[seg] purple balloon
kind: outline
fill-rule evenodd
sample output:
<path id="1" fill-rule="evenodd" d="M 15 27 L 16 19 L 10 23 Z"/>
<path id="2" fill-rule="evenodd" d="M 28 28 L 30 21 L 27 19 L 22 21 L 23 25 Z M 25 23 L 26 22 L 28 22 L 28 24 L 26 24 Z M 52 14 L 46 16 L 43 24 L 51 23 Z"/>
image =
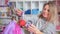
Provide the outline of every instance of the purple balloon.
<path id="1" fill-rule="evenodd" d="M 10 23 L 5 29 L 3 33 L 4 34 L 22 34 L 22 31 L 20 27 L 15 21 L 11 21 Z"/>

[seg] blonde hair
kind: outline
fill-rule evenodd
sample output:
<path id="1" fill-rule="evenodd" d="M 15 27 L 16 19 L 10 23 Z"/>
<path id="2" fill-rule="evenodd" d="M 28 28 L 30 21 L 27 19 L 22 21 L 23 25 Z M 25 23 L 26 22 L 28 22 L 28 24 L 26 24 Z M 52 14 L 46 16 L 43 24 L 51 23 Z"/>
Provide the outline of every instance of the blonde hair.
<path id="1" fill-rule="evenodd" d="M 48 21 L 56 23 L 58 22 L 58 16 L 57 11 L 57 7 L 55 3 L 55 1 L 49 1 L 48 3 L 44 4 L 43 8 L 47 5 L 49 5 L 49 12 L 51 15 L 50 20 Z M 39 18 L 44 18 L 42 14 L 42 12 L 39 16 Z"/>

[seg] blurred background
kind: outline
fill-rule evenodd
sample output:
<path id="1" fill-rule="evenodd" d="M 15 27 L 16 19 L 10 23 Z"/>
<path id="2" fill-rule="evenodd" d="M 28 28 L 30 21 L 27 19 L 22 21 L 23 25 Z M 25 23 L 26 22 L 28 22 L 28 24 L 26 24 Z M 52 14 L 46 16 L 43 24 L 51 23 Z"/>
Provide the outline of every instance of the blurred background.
<path id="1" fill-rule="evenodd" d="M 14 15 L 15 15 L 17 20 L 18 20 L 18 18 L 15 14 L 15 10 L 13 9 L 17 8 L 23 11 L 23 19 L 28 20 L 34 20 L 35 22 L 34 18 L 38 19 L 37 18 L 37 17 L 42 11 L 42 10 L 44 3 L 48 2 L 49 1 L 55 1 L 55 2 L 57 6 L 58 18 L 59 23 L 58 24 L 56 28 L 56 30 L 57 34 L 60 34 L 60 0 L 0 0 L 0 34 L 2 34 L 2 33 L 4 29 L 9 23 L 11 20 L 11 16 Z"/>

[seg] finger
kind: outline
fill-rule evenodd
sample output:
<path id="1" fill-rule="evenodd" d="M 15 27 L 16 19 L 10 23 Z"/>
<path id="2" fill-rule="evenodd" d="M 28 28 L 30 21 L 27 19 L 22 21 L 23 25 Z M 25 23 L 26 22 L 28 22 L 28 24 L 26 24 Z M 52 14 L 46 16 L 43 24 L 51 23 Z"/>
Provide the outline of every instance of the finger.
<path id="1" fill-rule="evenodd" d="M 35 31 L 37 28 L 32 24 L 28 27 Z"/>
<path id="2" fill-rule="evenodd" d="M 35 31 L 39 29 L 37 28 L 32 24 L 28 27 L 31 27 L 31 29 L 35 30 Z"/>
<path id="3" fill-rule="evenodd" d="M 34 28 L 30 26 L 28 28 L 32 30 L 34 30 Z"/>
<path id="4" fill-rule="evenodd" d="M 28 28 L 28 31 L 33 32 L 34 32 L 34 30 L 30 28 Z"/>
<path id="5" fill-rule="evenodd" d="M 30 26 L 34 28 L 35 28 L 35 27 L 32 23 Z"/>
<path id="6" fill-rule="evenodd" d="M 30 26 L 28 28 L 32 29 L 33 31 L 34 28 Z"/>

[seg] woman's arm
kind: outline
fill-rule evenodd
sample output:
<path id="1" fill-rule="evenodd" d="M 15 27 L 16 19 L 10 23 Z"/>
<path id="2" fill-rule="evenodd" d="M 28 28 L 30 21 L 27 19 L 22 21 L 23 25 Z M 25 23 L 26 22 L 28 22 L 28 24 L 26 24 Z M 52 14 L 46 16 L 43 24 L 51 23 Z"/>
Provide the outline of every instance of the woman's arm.
<path id="1" fill-rule="evenodd" d="M 28 31 L 32 32 L 36 34 L 43 34 L 43 32 L 42 32 L 32 24 L 28 27 Z"/>

